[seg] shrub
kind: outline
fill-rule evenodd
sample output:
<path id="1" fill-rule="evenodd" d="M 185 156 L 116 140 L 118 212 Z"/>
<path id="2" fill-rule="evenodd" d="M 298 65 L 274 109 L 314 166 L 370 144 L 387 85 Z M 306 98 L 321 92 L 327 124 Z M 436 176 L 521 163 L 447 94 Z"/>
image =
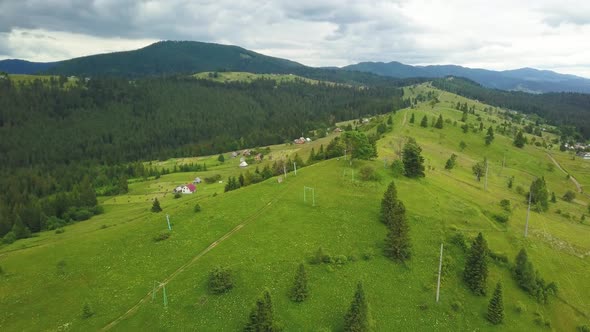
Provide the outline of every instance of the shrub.
<path id="1" fill-rule="evenodd" d="M 153 238 L 154 241 L 157 242 L 165 240 L 169 238 L 170 237 L 170 233 L 168 232 L 162 232 Z"/>
<path id="2" fill-rule="evenodd" d="M 331 257 L 330 255 L 325 253 L 323 248 L 321 247 L 320 246 L 310 261 L 311 264 L 320 264 L 324 262 L 331 262 Z"/>
<path id="3" fill-rule="evenodd" d="M 334 261 L 336 264 L 341 266 L 346 264 L 348 261 L 347 257 L 344 255 L 339 255 L 334 258 Z"/>
<path id="4" fill-rule="evenodd" d="M 173 197 L 175 198 L 173 199 L 178 199 L 182 197 L 182 194 L 178 192 L 176 192 Z"/>
<path id="5" fill-rule="evenodd" d="M 82 311 L 82 318 L 85 319 L 92 317 L 94 314 L 94 313 L 91 309 L 89 304 L 87 303 L 85 304 L 84 305 Z"/>
<path id="6" fill-rule="evenodd" d="M 229 268 L 217 267 L 211 271 L 209 275 L 209 282 L 208 286 L 211 293 L 216 294 L 221 294 L 226 292 L 233 288 L 232 274 Z"/>
<path id="7" fill-rule="evenodd" d="M 458 312 L 462 311 L 463 307 L 462 303 L 459 301 L 454 301 L 451 305 L 451 307 L 454 311 Z"/>
<path id="8" fill-rule="evenodd" d="M 520 195 L 524 195 L 525 193 L 525 191 L 523 187 L 519 185 L 517 185 L 515 189 L 516 193 Z"/>
<path id="9" fill-rule="evenodd" d="M 16 240 L 16 235 L 13 231 L 9 231 L 3 238 L 3 243 L 7 244 L 11 244 L 15 242 Z"/>
<path id="10" fill-rule="evenodd" d="M 373 250 L 372 249 L 368 249 L 364 251 L 362 255 L 363 260 L 371 260 L 374 256 L 375 255 Z"/>
<path id="11" fill-rule="evenodd" d="M 577 329 L 578 332 L 590 332 L 590 327 L 587 325 L 580 325 L 582 326 L 578 326 Z"/>
<path id="12" fill-rule="evenodd" d="M 359 171 L 361 180 L 366 181 L 378 181 L 379 179 L 379 174 L 375 172 L 375 171 L 374 167 L 367 165 L 362 167 L 361 166 L 360 173 Z"/>
<path id="13" fill-rule="evenodd" d="M 90 219 L 94 214 L 94 213 L 86 209 L 78 209 L 71 215 L 72 219 L 76 220 L 77 221 L 82 221 Z"/>
<path id="14" fill-rule="evenodd" d="M 47 219 L 46 226 L 47 230 L 53 230 L 64 227 L 67 223 L 66 221 L 55 216 L 52 216 Z"/>
<path id="15" fill-rule="evenodd" d="M 65 232 L 65 229 L 63 228 L 59 228 L 55 230 L 55 234 L 61 234 Z"/>
<path id="16" fill-rule="evenodd" d="M 507 255 L 498 253 L 496 253 L 490 250 L 489 253 L 489 257 L 493 260 L 499 263 L 506 264 L 508 264 L 509 259 L 508 259 Z"/>
<path id="17" fill-rule="evenodd" d="M 200 212 L 201 212 L 201 208 L 200 204 L 197 203 L 194 207 L 194 211 L 195 213 Z"/>
<path id="18" fill-rule="evenodd" d="M 205 177 L 203 180 L 208 184 L 212 184 L 218 182 L 222 178 L 220 174 L 216 174 L 214 175 L 209 177 Z"/>
<path id="19" fill-rule="evenodd" d="M 495 212 L 492 216 L 492 218 L 498 222 L 503 223 L 507 223 L 509 219 L 509 216 L 505 214 L 495 214 Z"/>
<path id="20" fill-rule="evenodd" d="M 576 195 L 574 191 L 569 190 L 562 196 L 563 200 L 567 202 L 571 202 L 575 199 Z"/>
<path id="21" fill-rule="evenodd" d="M 515 311 L 520 314 L 523 313 L 524 313 L 528 310 L 526 310 L 526 305 L 523 303 L 519 301 L 518 301 L 515 306 Z"/>
<path id="22" fill-rule="evenodd" d="M 502 199 L 500 202 L 500 206 L 507 212 L 511 212 L 511 205 L 510 200 L 506 199 Z"/>
<path id="23" fill-rule="evenodd" d="M 91 207 L 91 212 L 95 215 L 99 215 L 104 213 L 104 207 L 99 205 L 97 205 L 92 208 Z"/>
<path id="24" fill-rule="evenodd" d="M 399 159 L 395 160 L 394 160 L 391 167 L 393 175 L 396 178 L 403 176 L 404 172 L 404 166 L 403 162 Z"/>
<path id="25" fill-rule="evenodd" d="M 424 303 L 419 305 L 418 304 L 418 308 L 423 311 L 428 310 L 429 307 L 428 304 Z"/>
<path id="26" fill-rule="evenodd" d="M 455 245 L 456 245 L 460 248 L 465 251 L 468 249 L 466 241 L 464 235 L 461 233 L 456 233 L 450 238 L 450 242 Z"/>

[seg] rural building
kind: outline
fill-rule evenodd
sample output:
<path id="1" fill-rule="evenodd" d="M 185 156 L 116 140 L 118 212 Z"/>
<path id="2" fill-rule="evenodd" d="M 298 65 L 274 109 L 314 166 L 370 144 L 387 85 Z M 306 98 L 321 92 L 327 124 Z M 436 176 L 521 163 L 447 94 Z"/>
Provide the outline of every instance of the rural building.
<path id="1" fill-rule="evenodd" d="M 296 144 L 304 144 L 306 143 L 306 139 L 304 137 L 300 137 L 300 138 L 294 140 L 293 142 Z"/>
<path id="2" fill-rule="evenodd" d="M 343 131 L 341 128 L 336 128 L 332 131 L 335 133 L 339 133 Z"/>
<path id="3" fill-rule="evenodd" d="M 231 153 L 231 157 L 234 158 L 236 158 L 238 156 L 238 152 L 235 152 L 235 151 Z"/>
<path id="4" fill-rule="evenodd" d="M 189 184 L 185 185 L 177 186 L 173 191 L 174 193 L 191 194 L 195 192 L 196 190 L 196 186 L 193 184 Z"/>
<path id="5" fill-rule="evenodd" d="M 585 160 L 590 160 L 590 152 L 581 152 L 577 154 L 579 155 L 578 156 L 584 159 Z"/>
<path id="6" fill-rule="evenodd" d="M 248 164 L 244 161 L 242 161 L 239 165 L 239 167 L 244 168 L 248 166 Z"/>
<path id="7" fill-rule="evenodd" d="M 250 156 L 251 154 L 251 150 L 249 149 L 247 149 L 243 151 L 242 154 L 244 156 Z"/>
<path id="8" fill-rule="evenodd" d="M 255 161 L 262 161 L 263 157 L 264 156 L 260 153 L 258 153 L 255 157 Z"/>
<path id="9" fill-rule="evenodd" d="M 194 181 L 193 180 L 193 184 L 200 184 L 202 181 L 200 177 L 196 177 Z"/>

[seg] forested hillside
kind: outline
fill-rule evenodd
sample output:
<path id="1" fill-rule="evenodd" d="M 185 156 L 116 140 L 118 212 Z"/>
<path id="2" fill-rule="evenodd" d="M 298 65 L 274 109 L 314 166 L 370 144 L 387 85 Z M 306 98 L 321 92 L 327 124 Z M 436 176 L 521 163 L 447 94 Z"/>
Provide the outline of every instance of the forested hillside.
<path id="1" fill-rule="evenodd" d="M 53 197 L 57 193 L 69 193 L 78 189 L 86 176 L 93 180 L 83 187 L 113 186 L 126 182 L 125 177 L 138 176 L 134 170 L 119 165 L 141 160 L 165 159 L 175 156 L 193 156 L 290 141 L 314 129 L 332 127 L 335 122 L 375 114 L 386 113 L 406 106 L 399 88 L 358 88 L 297 82 L 277 84 L 271 80 L 260 80 L 249 83 L 224 84 L 190 78 L 129 80 L 123 79 L 95 79 L 72 86 L 64 79 L 15 85 L 8 79 L 0 80 L 0 185 L 0 237 L 9 231 L 17 219 L 21 219 L 24 225 L 35 231 L 43 228 L 41 220 L 43 215 L 64 217 L 69 207 L 81 205 L 78 193 L 65 197 Z M 50 196 L 54 198 L 48 203 L 36 199 Z"/>
<path id="2" fill-rule="evenodd" d="M 471 99 L 475 99 L 488 104 L 520 111 L 524 113 L 537 114 L 562 129 L 563 134 L 573 136 L 579 138 L 577 131 L 585 139 L 590 138 L 590 94 L 570 93 L 557 93 L 531 94 L 522 92 L 506 91 L 485 88 L 477 83 L 462 78 L 450 77 L 449 78 L 439 79 L 432 81 L 434 86 L 447 91 L 458 94 Z"/>

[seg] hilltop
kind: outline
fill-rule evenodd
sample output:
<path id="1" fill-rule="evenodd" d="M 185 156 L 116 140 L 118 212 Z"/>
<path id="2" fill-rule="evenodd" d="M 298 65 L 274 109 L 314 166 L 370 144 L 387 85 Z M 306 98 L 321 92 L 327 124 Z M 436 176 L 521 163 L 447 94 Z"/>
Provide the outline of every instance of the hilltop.
<path id="1" fill-rule="evenodd" d="M 239 168 L 239 157 L 233 158 L 228 150 L 222 163 L 217 155 L 145 161 L 145 167 L 170 168 L 190 163 L 207 164 L 207 170 L 183 172 L 130 179 L 128 194 L 98 197 L 106 213 L 64 228 L 63 232 L 47 232 L 0 248 L 0 260 L 4 273 L 0 278 L 0 327 L 6 330 L 96 330 L 104 328 L 123 331 L 149 328 L 167 330 L 242 330 L 258 296 L 265 288 L 271 292 L 276 317 L 286 331 L 315 330 L 341 330 L 357 281 L 363 282 L 375 330 L 498 330 L 484 318 L 494 283 L 502 281 L 504 288 L 505 322 L 498 328 L 509 331 L 556 329 L 570 331 L 590 323 L 590 285 L 584 279 L 590 269 L 590 225 L 586 219 L 589 198 L 579 191 L 571 202 L 560 199 L 567 190 L 578 191 L 570 177 L 575 177 L 583 187 L 590 185 L 590 164 L 559 151 L 554 128 L 502 108 L 468 99 L 424 84 L 404 88 L 404 97 L 411 101 L 411 106 L 361 121 L 338 123 L 339 127 L 354 126 L 367 135 L 381 133 L 376 143 L 378 159 L 351 161 L 343 157 L 318 161 L 288 173 L 282 184 L 275 177 L 223 193 L 228 178 L 252 173 L 283 159 L 299 157 L 306 161 L 313 148 L 316 153 L 340 134 L 334 132 L 301 145 L 283 144 L 257 147 L 266 154 L 260 163 L 252 162 L 248 168 Z M 395 180 L 399 198 L 406 206 L 412 244 L 412 259 L 405 265 L 390 261 L 382 255 L 386 228 L 379 220 L 379 208 L 386 186 Z M 485 236 L 494 255 L 489 264 L 488 296 L 474 296 L 463 283 L 465 248 L 480 231 Z M 519 250 L 525 248 L 536 269 L 545 280 L 558 282 L 559 292 L 543 305 L 517 286 L 510 269 Z M 414 137 L 423 150 L 426 177 L 414 180 L 395 174 L 391 167 L 408 137 Z M 527 213 L 526 192 L 535 177 L 544 177 L 548 190 L 558 197 L 545 213 L 531 212 L 528 237 L 522 236 Z M 210 271 L 218 265 L 233 270 L 234 288 L 222 295 L 210 294 L 207 285 Z M 306 265 L 311 295 L 303 303 L 293 303 L 288 296 L 298 264 Z M 177 185 L 219 175 L 222 182 L 200 183 L 195 194 L 175 198 L 170 191 Z M 542 135 L 526 134 L 528 142 L 521 150 L 513 145 L 514 134 L 528 125 Z M 435 299 L 440 244 L 444 244 L 443 279 L 439 304 Z M 471 168 L 486 157 L 489 164 L 487 180 L 476 181 Z M 314 187 L 315 206 L 303 199 L 304 187 Z M 326 254 L 325 264 L 310 264 L 320 246 Z M 377 176 L 372 180 L 362 180 L 361 169 L 371 167 Z M 453 153 L 457 156 L 455 169 L 445 170 L 445 162 Z M 492 127 L 496 136 L 489 146 L 485 144 L 486 128 Z M 155 197 L 161 202 L 163 213 L 149 212 Z M 82 319 L 82 309 L 86 303 L 92 311 L 91 317 Z M 444 120 L 442 129 L 431 126 L 440 115 Z M 567 177 L 550 159 L 550 155 L 571 175 Z M 470 110 L 464 123 L 458 105 Z M 171 215 L 172 231 L 168 231 L 165 214 Z M 166 288 L 167 308 L 163 302 L 163 284 Z M 427 118 L 427 127 L 419 126 L 422 118 Z M 500 203 L 509 200 L 510 212 Z M 29 312 L 39 312 L 33 320 Z M 202 211 L 195 212 L 197 202 Z"/>
<path id="2" fill-rule="evenodd" d="M 454 65 L 443 65 L 413 66 L 394 61 L 386 63 L 382 62 L 363 62 L 343 67 L 346 70 L 368 72 L 380 75 L 399 78 L 420 77 L 437 78 L 451 76 L 463 77 L 474 81 L 488 88 L 535 93 L 558 92 L 571 92 L 590 93 L 590 80 L 579 76 L 562 74 L 546 70 L 539 70 L 532 68 L 523 68 L 511 70 L 498 71 L 474 68 L 470 68 Z"/>

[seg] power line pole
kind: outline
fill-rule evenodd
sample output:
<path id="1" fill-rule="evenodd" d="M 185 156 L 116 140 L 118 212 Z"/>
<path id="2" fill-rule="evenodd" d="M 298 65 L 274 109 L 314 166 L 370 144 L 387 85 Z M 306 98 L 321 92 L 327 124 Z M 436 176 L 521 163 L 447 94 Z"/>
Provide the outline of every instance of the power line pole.
<path id="1" fill-rule="evenodd" d="M 297 171 L 296 162 L 293 162 L 294 170 L 294 174 L 297 175 Z"/>
<path id="2" fill-rule="evenodd" d="M 442 268 L 443 250 L 443 243 L 441 243 L 440 254 L 439 267 L 438 280 L 437 285 L 436 300 L 437 304 L 439 302 L 440 288 L 441 276 Z"/>
<path id="3" fill-rule="evenodd" d="M 167 213 L 166 216 L 168 228 L 170 231 L 172 230 L 171 225 L 169 218 L 169 216 Z"/>

